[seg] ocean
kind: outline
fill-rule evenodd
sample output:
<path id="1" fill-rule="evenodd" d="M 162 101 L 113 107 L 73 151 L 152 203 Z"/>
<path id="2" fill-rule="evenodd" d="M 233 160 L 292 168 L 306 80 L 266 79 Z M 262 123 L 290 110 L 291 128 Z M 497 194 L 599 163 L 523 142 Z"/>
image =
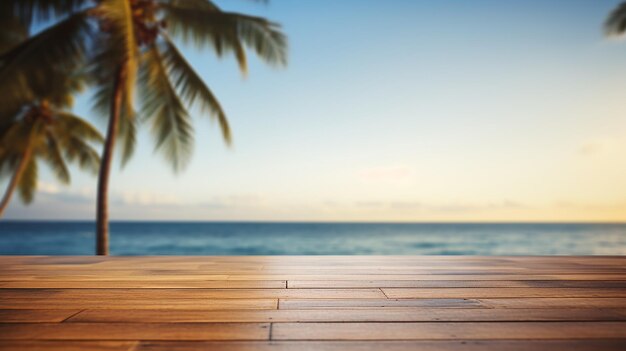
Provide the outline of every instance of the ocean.
<path id="1" fill-rule="evenodd" d="M 451 223 L 283 223 L 251 222 L 111 222 L 111 254 L 116 255 L 626 255 L 626 224 L 533 224 L 506 223 L 499 224 Z M 64 222 L 33 222 L 1 221 L 0 226 L 0 255 L 92 255 L 94 250 L 94 223 L 70 221 Z"/>

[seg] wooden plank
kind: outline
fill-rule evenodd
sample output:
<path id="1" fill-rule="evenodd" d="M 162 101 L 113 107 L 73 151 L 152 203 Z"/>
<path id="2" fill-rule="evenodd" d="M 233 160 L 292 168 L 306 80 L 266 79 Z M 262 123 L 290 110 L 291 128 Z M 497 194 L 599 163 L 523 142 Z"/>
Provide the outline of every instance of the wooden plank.
<path id="1" fill-rule="evenodd" d="M 419 308 L 407 308 L 399 309 L 388 309 L 384 308 L 372 309 L 298 310 L 244 310 L 212 311 L 180 310 L 173 313 L 168 310 L 85 310 L 69 319 L 67 323 L 77 322 L 120 323 L 147 323 L 232 322 L 398 322 L 495 321 L 626 321 L 626 309 L 575 309 L 569 310 L 557 309 L 459 309 Z"/>
<path id="2" fill-rule="evenodd" d="M 13 340 L 3 340 L 0 344 L 0 351 L 14 351 L 18 350 L 39 351 L 135 351 L 138 346 L 139 342 L 135 341 L 70 341 L 66 340 L 60 341 L 35 341 Z"/>
<path id="3" fill-rule="evenodd" d="M 512 276 L 511 280 L 517 280 L 516 276 L 530 276 L 534 275 L 551 276 L 570 276 L 577 275 L 590 278 L 592 280 L 599 276 L 616 277 L 620 280 L 624 280 L 626 275 L 626 270 L 613 270 L 583 269 L 578 269 L 566 270 L 562 269 L 542 270 L 529 268 L 511 271 L 507 270 L 490 269 L 466 271 L 452 270 L 442 270 L 438 271 L 428 270 L 399 270 L 393 271 L 387 270 L 365 269 L 357 271 L 337 269 L 330 267 L 325 270 L 270 270 L 258 272 L 238 271 L 229 271 L 229 276 L 283 276 L 291 277 L 286 280 L 295 280 L 300 276 L 310 280 L 307 276 L 344 275 L 348 275 L 371 276 L 383 275 L 390 276 L 410 275 L 449 276 L 458 276 L 458 278 L 449 278 L 445 280 L 472 280 L 463 276 L 491 275 Z M 263 280 L 283 280 L 286 278 L 265 278 Z M 162 275 L 175 275 L 174 272 Z M 211 272 L 204 272 L 205 275 Z M 192 275 L 186 275 L 192 278 Z"/>
<path id="4" fill-rule="evenodd" d="M 502 298 L 498 299 L 494 298 L 488 299 L 479 299 L 479 301 L 487 307 L 504 308 L 626 308 L 626 298 Z"/>
<path id="5" fill-rule="evenodd" d="M 292 269 L 281 269 L 273 268 L 259 271 L 224 267 L 210 270 L 131 270 L 126 271 L 116 270 L 112 271 L 106 270 L 101 271 L 95 270 L 65 270 L 53 271 L 31 270 L 21 270 L 17 271 L 5 270 L 0 274 L 0 281 L 11 280 L 14 276 L 35 277 L 42 278 L 48 276 L 54 276 L 73 277 L 82 275 L 96 277 L 100 276 L 108 280 L 115 279 L 116 277 L 139 276 L 166 277 L 177 276 L 184 280 L 202 279 L 207 280 L 221 280 L 225 276 L 250 276 L 267 274 L 267 275 L 290 276 L 323 275 L 359 275 L 363 276 L 378 275 L 503 275 L 527 275 L 531 274 L 548 275 L 557 275 L 596 274 L 615 275 L 623 277 L 626 273 L 626 269 L 617 268 L 607 269 L 593 267 L 588 268 L 556 269 L 506 268 L 490 268 L 466 270 L 453 268 L 441 269 L 378 269 L 374 268 L 348 269 L 337 267 L 332 267 L 321 269 L 299 269 L 292 267 Z M 286 280 L 283 278 L 263 279 L 266 280 Z"/>
<path id="6" fill-rule="evenodd" d="M 180 309 L 215 310 L 246 309 L 277 309 L 278 299 L 168 299 L 77 299 L 66 299 L 62 300 L 53 298 L 45 299 L 6 299 L 0 300 L 0 309 L 57 309 L 59 310 L 90 309 L 169 309 L 173 310 Z"/>
<path id="7" fill-rule="evenodd" d="M 492 323 L 488 322 L 456 323 L 449 323 L 277 323 L 273 325 L 272 339 L 277 340 L 414 340 L 495 339 L 593 339 L 626 338 L 626 322 L 526 322 Z"/>
<path id="8" fill-rule="evenodd" d="M 289 289 L 312 289 L 333 288 L 337 289 L 354 288 L 370 288 L 374 287 L 379 288 L 471 288 L 475 287 L 490 288 L 517 288 L 540 287 L 563 288 L 626 288 L 626 280 L 622 281 L 588 280 L 342 280 L 338 281 L 322 280 L 291 280 L 286 283 Z"/>
<path id="9" fill-rule="evenodd" d="M 308 298 L 312 299 L 323 298 L 329 299 L 350 298 L 386 298 L 380 289 L 249 289 L 145 289 L 0 289 L 0 299 L 18 299 L 22 300 L 46 298 L 54 298 L 60 301 L 67 299 L 79 299 L 83 300 L 98 299 L 109 299 L 113 300 L 122 299 L 128 300 L 133 299 L 170 299 L 175 298 L 198 299 L 262 299 L 285 298 Z"/>
<path id="10" fill-rule="evenodd" d="M 528 298 L 549 297 L 571 298 L 590 297 L 604 298 L 617 297 L 626 297 L 626 289 L 620 288 L 500 288 L 496 289 L 484 288 L 454 288 L 450 289 L 446 288 L 383 288 L 382 290 L 388 298 L 507 298 L 524 297 Z"/>
<path id="11" fill-rule="evenodd" d="M 617 315 L 622 315 L 622 316 L 626 315 L 626 310 L 622 309 L 614 309 L 615 313 L 619 314 Z"/>
<path id="12" fill-rule="evenodd" d="M 0 323 L 12 323 L 29 322 L 33 323 L 46 322 L 61 322 L 76 314 L 82 310 L 44 310 L 40 309 L 22 310 L 16 310 L 4 309 L 0 311 Z"/>
<path id="13" fill-rule="evenodd" d="M 0 274 L 0 281 L 4 282 L 17 281 L 72 281 L 76 280 L 85 281 L 111 281 L 111 280 L 132 282 L 141 281 L 159 282 L 162 281 L 179 281 L 200 280 L 204 281 L 221 280 L 226 280 L 230 277 L 225 274 L 216 275 L 212 274 L 192 276 L 186 275 L 178 275 L 174 273 L 170 275 L 145 274 L 133 274 L 114 276 L 116 275 L 110 275 L 105 272 L 101 273 L 82 273 L 67 275 L 58 275 L 51 272 L 47 274 L 28 274 L 24 275 L 18 274 Z M 253 280 L 287 280 L 285 279 L 250 279 Z M 247 280 L 245 279 L 237 279 L 240 280 Z"/>
<path id="14" fill-rule="evenodd" d="M 150 273 L 118 275 L 110 275 L 106 272 L 98 273 L 83 272 L 70 275 L 55 274 L 53 271 L 46 274 L 0 274 L 0 286 L 8 282 L 23 281 L 42 281 L 46 282 L 67 281 L 83 281 L 87 282 L 110 281 L 127 282 L 131 283 L 143 281 L 148 282 L 159 282 L 216 281 L 224 280 L 233 281 L 248 281 L 317 280 L 330 280 L 334 281 L 355 280 L 361 281 L 366 280 L 409 280 L 413 281 L 428 280 L 487 280 L 491 281 L 512 280 L 528 281 L 533 280 L 590 280 L 613 281 L 626 281 L 626 274 L 542 274 L 530 272 L 526 274 L 518 274 L 514 275 L 506 274 L 423 274 L 371 274 L 367 275 L 347 274 L 259 274 L 239 274 L 203 275 L 187 275 L 179 274 L 175 271 L 168 275 Z"/>
<path id="15" fill-rule="evenodd" d="M 430 308 L 482 308 L 486 307 L 477 300 L 465 299 L 407 299 L 403 300 L 393 299 L 279 299 L 279 309 L 344 309 L 349 308 L 353 309 L 362 308 L 376 308 L 378 307 L 391 308 L 423 307 Z"/>
<path id="16" fill-rule="evenodd" d="M 64 288 L 85 289 L 100 288 L 117 289 L 121 288 L 146 289 L 170 289 L 174 288 L 185 289 L 197 288 L 202 289 L 210 288 L 215 289 L 275 289 L 286 288 L 286 281 L 282 280 L 264 281 L 266 280 L 240 281 L 217 280 L 207 281 L 200 280 L 178 281 L 168 281 L 164 280 L 148 281 L 142 280 L 136 281 L 114 280 L 98 280 L 94 281 L 76 280 L 30 280 L 22 281 L 16 280 L 0 282 L 0 288 L 22 289 L 45 288 Z"/>
<path id="17" fill-rule="evenodd" d="M 525 281 L 532 280 L 597 280 L 608 281 L 612 280 L 621 281 L 626 281 L 626 274 L 542 274 L 529 272 L 528 274 L 511 275 L 509 274 L 469 274 L 465 275 L 445 274 L 374 274 L 365 275 L 345 274 L 325 274 L 317 275 L 295 274 L 232 274 L 227 276 L 227 280 L 276 280 L 301 281 L 312 280 L 316 281 L 323 280 L 337 281 L 354 280 L 360 281 L 367 280 L 398 280 L 403 281 L 408 280 L 412 281 L 429 280 L 490 280 L 488 281 L 517 280 Z"/>
<path id="18" fill-rule="evenodd" d="M 513 268 L 489 268 L 468 270 L 447 268 L 448 269 L 423 269 L 419 268 L 409 269 L 376 269 L 372 268 L 354 269 L 347 269 L 339 267 L 330 267 L 322 269 L 298 269 L 296 266 L 291 269 L 278 269 L 273 267 L 270 269 L 259 272 L 260 274 L 287 275 L 324 275 L 328 274 L 345 275 L 369 275 L 373 274 L 382 275 L 474 275 L 496 274 L 517 275 L 527 275 L 530 273 L 546 275 L 577 274 L 599 274 L 626 275 L 626 269 L 622 268 L 579 268 L 565 269 L 561 268 L 549 269 Z M 224 270 L 206 271 L 197 271 L 196 274 L 210 274 L 229 273 L 229 275 L 249 275 L 253 272 L 243 270 L 237 271 L 228 271 Z M 183 274 L 192 275 L 192 272 L 182 272 Z"/>
<path id="19" fill-rule="evenodd" d="M 370 342 L 348 341 L 294 341 L 248 342 L 161 342 L 148 341 L 141 342 L 134 351 L 195 351 L 200 350 L 223 351 L 363 351 L 477 351 L 553 351 L 557 350 L 578 351 L 623 351 L 626 347 L 626 340 L 612 340 L 479 340 L 469 340 L 449 341 L 445 340 L 433 341 L 378 341 L 374 343 Z"/>
<path id="20" fill-rule="evenodd" d="M 626 281 L 616 281 L 594 280 L 551 280 L 541 281 L 525 281 L 524 283 L 528 285 L 528 287 L 536 287 L 571 288 L 626 288 Z"/>
<path id="21" fill-rule="evenodd" d="M 265 323 L 145 323 L 141 324 L 123 323 L 43 323 L 41 324 L 0 324 L 0 340 L 144 340 L 269 340 L 269 324 Z"/>

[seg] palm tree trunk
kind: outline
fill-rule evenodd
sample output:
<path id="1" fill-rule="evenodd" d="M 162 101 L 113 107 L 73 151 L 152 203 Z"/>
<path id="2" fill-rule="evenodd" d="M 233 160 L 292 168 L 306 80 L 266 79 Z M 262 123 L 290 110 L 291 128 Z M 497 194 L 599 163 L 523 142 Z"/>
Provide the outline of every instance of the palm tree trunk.
<path id="1" fill-rule="evenodd" d="M 0 219 L 3 215 L 21 178 L 31 157 L 32 151 L 30 145 L 28 145 L 25 150 L 18 164 L 18 166 L 10 181 L 8 185 L 5 193 L 0 204 Z"/>
<path id="2" fill-rule="evenodd" d="M 108 191 L 109 181 L 113 155 L 118 129 L 121 112 L 123 96 L 123 89 L 126 78 L 126 65 L 122 63 L 118 68 L 113 85 L 113 97 L 111 103 L 109 120 L 105 143 L 99 171 L 97 199 L 96 227 L 97 231 L 96 246 L 96 255 L 109 255 L 109 232 Z"/>

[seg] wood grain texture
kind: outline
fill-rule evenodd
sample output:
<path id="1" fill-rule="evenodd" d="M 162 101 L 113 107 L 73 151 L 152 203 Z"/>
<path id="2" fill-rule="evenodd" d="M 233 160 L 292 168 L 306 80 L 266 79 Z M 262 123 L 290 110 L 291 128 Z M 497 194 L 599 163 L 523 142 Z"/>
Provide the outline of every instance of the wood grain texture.
<path id="1" fill-rule="evenodd" d="M 600 339 L 613 338 L 622 339 L 626 338 L 626 322 L 555 322 L 549 323 L 533 322 L 489 323 L 480 322 L 464 323 L 444 323 L 278 323 L 273 327 L 272 338 L 276 340 L 432 340 L 441 339 L 445 340 L 466 339 L 562 339 L 565 334 L 570 339 Z"/>
<path id="2" fill-rule="evenodd" d="M 603 280 L 429 280 L 419 279 L 417 280 L 339 280 L 335 281 L 327 280 L 290 280 L 287 282 L 288 288 L 295 289 L 313 289 L 332 288 L 336 289 L 357 288 L 370 288 L 374 287 L 381 288 L 528 288 L 539 287 L 562 288 L 626 288 L 626 280 L 621 281 Z"/>
<path id="3" fill-rule="evenodd" d="M 609 297 L 626 297 L 626 289 L 622 288 L 500 288 L 496 289 L 488 288 L 456 288 L 452 289 L 444 288 L 383 288 L 382 290 L 387 297 L 399 299 L 430 298 L 514 298 L 519 297 L 528 298 L 549 297 L 572 298 L 587 298 L 594 297 L 598 298 Z"/>
<path id="4" fill-rule="evenodd" d="M 49 322 L 62 322 L 79 313 L 82 310 L 56 310 L 34 309 L 27 310 L 11 309 L 4 310 L 0 310 L 0 323 L 17 323 L 30 322 L 34 323 Z"/>
<path id="5" fill-rule="evenodd" d="M 278 289 L 274 288 L 260 289 L 139 289 L 12 289 L 2 288 L 0 292 L 0 299 L 6 300 L 11 299 L 46 299 L 53 298 L 59 301 L 82 299 L 87 300 L 102 300 L 106 299 L 117 300 L 121 299 L 130 300 L 134 299 L 147 300 L 155 297 L 166 299 L 182 298 L 180 299 L 261 299 L 290 298 L 317 299 L 336 299 L 347 298 L 351 299 L 386 298 L 381 289 Z"/>
<path id="6" fill-rule="evenodd" d="M 626 340 L 615 340 L 483 340 L 479 341 L 473 340 L 445 341 L 378 341 L 374 342 L 362 341 L 295 341 L 249 342 L 141 342 L 134 351 L 193 351 L 200 350 L 223 351 L 382 351 L 516 351 L 556 351 L 560 350 L 573 351 L 623 351 L 626 346 Z"/>
<path id="7" fill-rule="evenodd" d="M 551 298 L 507 298 L 479 299 L 478 301 L 487 307 L 492 308 L 559 308 L 576 309 L 619 308 L 626 308 L 626 298 L 566 298 L 555 297 Z"/>
<path id="8" fill-rule="evenodd" d="M 94 281 L 86 280 L 28 280 L 24 281 L 8 281 L 0 282 L 0 288 L 23 289 L 44 289 L 48 288 L 83 289 L 118 289 L 122 288 L 131 289 L 208 289 L 276 289 L 286 288 L 286 280 L 281 280 L 268 281 L 260 280 L 249 281 L 225 280 L 209 280 L 173 281 L 161 280 L 149 281 L 143 280 L 135 281 L 113 280 L 98 280 Z"/>
<path id="9" fill-rule="evenodd" d="M 375 309 L 339 309 L 331 310 L 327 309 L 309 310 L 237 310 L 215 311 L 177 310 L 174 314 L 169 310 L 85 310 L 70 318 L 65 322 L 135 323 L 156 322 L 160 323 L 215 322 L 375 322 L 395 322 L 474 321 L 626 321 L 626 308 L 622 309 L 516 309 L 510 310 L 477 308 L 465 309 L 418 308 L 409 307 L 400 309 L 379 308 Z"/>
<path id="10" fill-rule="evenodd" d="M 485 306 L 479 300 L 463 299 L 390 299 L 387 298 L 383 299 L 290 299 L 279 299 L 279 309 L 337 309 L 380 308 L 401 308 L 414 307 L 437 308 L 484 308 Z"/>
<path id="11" fill-rule="evenodd" d="M 525 274 L 518 274 L 514 275 L 506 274 L 495 274 L 491 273 L 481 274 L 379 274 L 375 273 L 363 275 L 330 273 L 328 274 L 242 274 L 233 274 L 226 277 L 227 280 L 277 280 L 300 281 L 312 280 L 317 281 L 323 280 L 333 281 L 354 280 L 358 281 L 369 280 L 376 280 L 415 281 L 433 280 L 437 281 L 442 280 L 482 280 L 492 281 L 515 280 L 527 281 L 530 280 L 595 280 L 618 281 L 626 281 L 626 274 L 582 274 L 578 273 L 556 274 L 540 274 L 529 271 Z"/>
<path id="12" fill-rule="evenodd" d="M 135 351 L 139 345 L 138 341 L 125 342 L 123 341 L 85 341 L 63 340 L 59 341 L 19 340 L 3 340 L 0 343 L 0 351 L 16 351 L 20 350 L 29 351 L 81 351 L 85 350 L 94 351 Z"/>
<path id="13" fill-rule="evenodd" d="M 277 299 L 201 299 L 171 298 L 131 299 L 120 298 L 114 299 L 107 298 L 97 299 L 57 299 L 53 298 L 6 299 L 0 300 L 0 309 L 60 309 L 65 310 L 69 309 L 73 310 L 78 309 L 127 309 L 131 308 L 140 309 L 170 309 L 172 310 L 181 309 L 215 310 L 234 309 L 276 309 L 278 301 Z"/>
<path id="14" fill-rule="evenodd" d="M 269 324 L 265 323 L 149 323 L 137 324 L 115 323 L 56 323 L 26 324 L 16 323 L 12 324 L 0 324 L 0 339 L 7 340 L 269 340 Z"/>
<path id="15" fill-rule="evenodd" d="M 341 351 L 406 350 L 540 350 L 626 350 L 626 257 L 580 256 L 554 257 L 406 256 L 344 256 L 98 257 L 80 257 L 0 256 L 0 350 L 190 351 L 195 350 L 239 351 L 254 350 Z"/>

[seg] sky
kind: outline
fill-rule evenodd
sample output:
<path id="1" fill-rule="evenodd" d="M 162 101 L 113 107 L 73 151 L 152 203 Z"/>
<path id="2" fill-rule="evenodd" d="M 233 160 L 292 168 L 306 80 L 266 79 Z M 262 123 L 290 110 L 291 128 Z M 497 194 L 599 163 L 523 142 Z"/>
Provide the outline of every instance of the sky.
<path id="1" fill-rule="evenodd" d="M 320 221 L 469 222 L 626 221 L 626 41 L 604 39 L 601 24 L 619 0 L 536 0 L 514 1 L 490 0 L 379 0 L 273 0 L 267 5 L 244 1 L 217 1 L 223 9 L 264 16 L 281 23 L 289 39 L 289 65 L 285 68 L 269 67 L 252 58 L 248 77 L 242 77 L 233 58 L 216 58 L 212 52 L 183 48 L 183 52 L 219 98 L 228 115 L 234 134 L 234 146 L 228 149 L 221 140 L 217 125 L 194 109 L 195 155 L 186 169 L 176 175 L 161 155 L 155 153 L 153 140 L 145 127 L 132 161 L 122 170 L 118 159 L 111 180 L 111 219 L 116 220 Z M 96 178 L 72 167 L 71 186 L 58 185 L 48 170 L 42 171 L 35 202 L 28 207 L 14 200 L 5 215 L 10 219 L 94 219 Z M 74 110 L 104 130 L 105 121 L 92 112 L 88 95 L 80 98 Z"/>

